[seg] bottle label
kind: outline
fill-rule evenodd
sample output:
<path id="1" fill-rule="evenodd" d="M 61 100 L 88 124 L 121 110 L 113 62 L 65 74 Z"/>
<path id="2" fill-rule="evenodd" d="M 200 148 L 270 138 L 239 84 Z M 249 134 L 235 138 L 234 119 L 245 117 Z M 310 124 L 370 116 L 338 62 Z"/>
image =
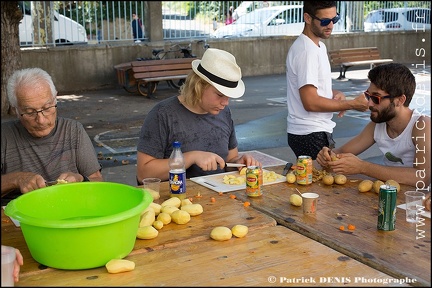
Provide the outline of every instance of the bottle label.
<path id="1" fill-rule="evenodd" d="M 170 172 L 169 175 L 169 179 L 170 193 L 173 194 L 178 195 L 187 193 L 186 192 L 186 173 L 184 172 L 178 173 Z"/>

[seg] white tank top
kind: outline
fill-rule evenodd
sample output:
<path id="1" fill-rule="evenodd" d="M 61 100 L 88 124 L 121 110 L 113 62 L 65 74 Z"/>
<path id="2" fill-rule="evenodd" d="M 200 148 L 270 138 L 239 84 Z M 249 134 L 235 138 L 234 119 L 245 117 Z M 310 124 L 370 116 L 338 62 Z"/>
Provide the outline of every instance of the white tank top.
<path id="1" fill-rule="evenodd" d="M 402 133 L 393 139 L 388 136 L 386 128 L 386 123 L 377 123 L 375 127 L 374 134 L 374 139 L 379 148 L 384 155 L 383 159 L 384 165 L 389 166 L 397 166 L 412 167 L 413 165 L 415 153 L 415 149 L 412 138 L 412 132 L 414 125 L 418 119 L 422 115 L 416 110 L 414 110 L 410 121 L 407 126 Z"/>

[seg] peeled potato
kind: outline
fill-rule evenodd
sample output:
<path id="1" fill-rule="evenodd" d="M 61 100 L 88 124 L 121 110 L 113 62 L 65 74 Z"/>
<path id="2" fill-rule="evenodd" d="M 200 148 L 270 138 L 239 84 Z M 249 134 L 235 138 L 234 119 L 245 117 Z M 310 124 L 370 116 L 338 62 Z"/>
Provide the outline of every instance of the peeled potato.
<path id="1" fill-rule="evenodd" d="M 246 173 L 247 167 L 244 167 L 240 170 L 239 174 L 242 175 L 246 175 Z"/>
<path id="2" fill-rule="evenodd" d="M 396 187 L 398 193 L 400 190 L 400 185 L 397 181 L 390 179 L 386 181 L 385 184 L 387 185 Z"/>
<path id="3" fill-rule="evenodd" d="M 123 259 L 113 259 L 109 261 L 105 266 L 109 274 L 110 273 L 114 274 L 117 273 L 126 272 L 134 270 L 135 266 L 135 263 L 131 261 Z"/>
<path id="4" fill-rule="evenodd" d="M 231 232 L 232 230 L 232 235 L 233 235 L 238 238 L 241 238 L 245 236 L 248 232 L 248 227 L 244 225 L 240 225 L 240 224 L 232 227 Z"/>
<path id="5" fill-rule="evenodd" d="M 376 180 L 375 182 L 374 180 L 373 187 L 373 191 L 378 194 L 380 189 L 380 186 L 385 184 L 384 183 L 384 182 L 380 180 Z"/>
<path id="6" fill-rule="evenodd" d="M 215 240 L 220 241 L 224 241 L 228 240 L 232 238 L 232 233 L 231 229 L 228 228 L 223 226 L 219 226 L 214 228 L 213 228 L 210 234 L 210 237 Z"/>
<path id="7" fill-rule="evenodd" d="M 159 232 L 158 231 L 155 227 L 151 226 L 145 226 L 143 227 L 139 227 L 137 233 L 137 238 L 147 240 L 152 239 L 157 237 Z"/>
<path id="8" fill-rule="evenodd" d="M 291 204 L 298 207 L 302 205 L 302 198 L 301 196 L 296 194 L 292 194 L 289 199 L 290 200 L 290 204 Z"/>
<path id="9" fill-rule="evenodd" d="M 370 180 L 364 180 L 360 182 L 358 188 L 359 192 L 367 192 L 371 190 L 373 186 L 373 182 Z"/>
<path id="10" fill-rule="evenodd" d="M 335 179 L 334 178 L 331 174 L 327 174 L 323 176 L 322 181 L 323 183 L 327 185 L 331 185 L 333 184 Z"/>
<path id="11" fill-rule="evenodd" d="M 292 183 L 291 184 L 296 182 L 296 175 L 293 173 L 291 172 L 287 174 L 286 177 L 288 183 Z"/>
<path id="12" fill-rule="evenodd" d="M 191 217 L 189 213 L 183 210 L 175 210 L 171 215 L 172 221 L 177 224 L 184 225 L 182 224 L 186 224 L 190 221 Z"/>
<path id="13" fill-rule="evenodd" d="M 334 176 L 335 180 L 335 183 L 339 185 L 344 185 L 347 181 L 347 179 L 345 175 L 341 174 L 338 174 Z"/>

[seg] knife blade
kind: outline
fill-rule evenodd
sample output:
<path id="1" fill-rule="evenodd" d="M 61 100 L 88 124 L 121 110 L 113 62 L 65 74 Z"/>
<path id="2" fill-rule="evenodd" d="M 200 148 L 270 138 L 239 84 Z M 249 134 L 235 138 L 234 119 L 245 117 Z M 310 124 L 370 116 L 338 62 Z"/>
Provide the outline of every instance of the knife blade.
<path id="1" fill-rule="evenodd" d="M 55 181 L 47 181 L 45 182 L 47 187 L 50 186 L 52 186 L 58 184 L 58 180 L 53 180 Z"/>
<path id="2" fill-rule="evenodd" d="M 293 165 L 293 163 L 288 162 L 285 166 L 283 171 L 282 174 L 284 176 L 286 176 L 288 172 Z"/>
<path id="3" fill-rule="evenodd" d="M 245 164 L 235 163 L 226 163 L 227 164 L 224 166 L 228 167 L 242 167 L 246 166 Z"/>

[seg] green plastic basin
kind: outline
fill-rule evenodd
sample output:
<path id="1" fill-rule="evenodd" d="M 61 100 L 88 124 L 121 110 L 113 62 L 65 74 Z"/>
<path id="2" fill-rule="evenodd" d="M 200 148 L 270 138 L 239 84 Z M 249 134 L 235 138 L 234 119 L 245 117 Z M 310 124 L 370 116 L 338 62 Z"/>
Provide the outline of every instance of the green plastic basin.
<path id="1" fill-rule="evenodd" d="M 5 209 L 6 215 L 20 221 L 22 231 L 32 257 L 38 262 L 52 268 L 73 270 L 94 268 L 103 266 L 110 260 L 116 258 L 123 258 L 131 252 L 135 243 L 141 212 L 149 206 L 153 199 L 150 193 L 142 189 L 123 184 L 108 182 L 82 182 L 78 183 L 60 184 L 40 189 L 22 195 L 8 203 Z"/>

